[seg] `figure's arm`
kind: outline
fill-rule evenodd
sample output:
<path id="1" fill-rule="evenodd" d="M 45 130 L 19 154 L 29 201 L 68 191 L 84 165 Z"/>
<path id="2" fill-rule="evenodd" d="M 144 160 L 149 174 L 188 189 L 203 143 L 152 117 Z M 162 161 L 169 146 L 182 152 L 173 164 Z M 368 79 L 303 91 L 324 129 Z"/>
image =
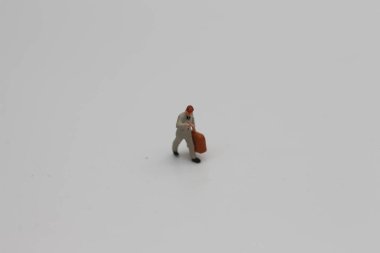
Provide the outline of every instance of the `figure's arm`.
<path id="1" fill-rule="evenodd" d="M 191 119 L 191 126 L 193 131 L 196 131 L 195 125 L 195 121 L 193 116 Z"/>
<path id="2" fill-rule="evenodd" d="M 179 115 L 177 119 L 176 127 L 181 129 L 185 129 L 189 126 L 188 125 L 187 123 L 183 123 L 181 122 L 181 118 Z"/>

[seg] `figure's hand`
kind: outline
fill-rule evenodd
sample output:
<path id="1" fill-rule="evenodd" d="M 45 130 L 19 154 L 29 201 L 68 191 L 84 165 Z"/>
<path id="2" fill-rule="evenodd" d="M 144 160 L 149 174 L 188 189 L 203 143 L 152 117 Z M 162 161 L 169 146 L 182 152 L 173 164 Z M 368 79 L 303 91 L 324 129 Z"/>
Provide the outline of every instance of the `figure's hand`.
<path id="1" fill-rule="evenodd" d="M 195 130 L 195 125 L 189 122 L 190 123 L 188 123 L 190 127 L 191 127 L 194 132 Z"/>
<path id="2" fill-rule="evenodd" d="M 189 122 L 187 122 L 186 125 L 187 125 L 187 129 L 189 129 L 189 131 L 192 127 L 191 123 Z"/>

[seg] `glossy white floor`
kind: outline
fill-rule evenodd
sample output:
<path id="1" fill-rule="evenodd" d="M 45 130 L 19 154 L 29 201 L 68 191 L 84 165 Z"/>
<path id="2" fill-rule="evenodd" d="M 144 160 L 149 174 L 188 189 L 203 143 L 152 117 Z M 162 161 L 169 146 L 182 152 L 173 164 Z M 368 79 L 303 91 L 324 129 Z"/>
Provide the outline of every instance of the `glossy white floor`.
<path id="1" fill-rule="evenodd" d="M 129 252 L 137 253 L 238 252 L 345 253 L 354 252 L 379 253 L 380 195 L 379 43 L 380 4 L 375 1 L 316 1 L 309 3 L 298 1 L 168 1 L 84 1 L 6 1 L 0 2 L 0 169 L 0 253 Z M 203 162 L 198 165 L 190 162 L 185 143 L 180 145 L 180 158 L 173 157 L 171 150 L 177 116 L 189 104 L 194 104 L 197 128 L 207 136 L 208 152 L 199 156 Z"/>

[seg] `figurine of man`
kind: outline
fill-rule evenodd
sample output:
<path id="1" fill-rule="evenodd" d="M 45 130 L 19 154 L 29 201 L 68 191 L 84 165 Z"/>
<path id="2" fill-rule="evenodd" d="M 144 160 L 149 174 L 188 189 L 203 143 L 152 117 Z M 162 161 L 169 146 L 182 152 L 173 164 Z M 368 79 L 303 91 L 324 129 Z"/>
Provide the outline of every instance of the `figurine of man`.
<path id="1" fill-rule="evenodd" d="M 173 142 L 172 149 L 174 155 L 177 156 L 179 155 L 178 150 L 178 146 L 184 138 L 187 143 L 192 161 L 196 163 L 200 163 L 201 161 L 200 159 L 196 157 L 194 149 L 194 145 L 191 131 L 194 130 L 195 132 L 195 123 L 193 115 L 194 108 L 190 105 L 188 105 L 185 111 L 186 112 L 181 113 L 178 117 L 176 125 L 177 130 L 176 133 L 176 137 Z"/>

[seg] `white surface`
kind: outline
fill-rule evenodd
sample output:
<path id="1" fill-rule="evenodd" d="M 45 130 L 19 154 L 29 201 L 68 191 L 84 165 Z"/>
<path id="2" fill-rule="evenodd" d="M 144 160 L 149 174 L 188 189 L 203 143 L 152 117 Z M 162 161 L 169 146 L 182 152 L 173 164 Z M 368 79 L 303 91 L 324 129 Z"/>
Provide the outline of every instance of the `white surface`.
<path id="1" fill-rule="evenodd" d="M 380 6 L 378 1 L 247 1 L 168 1 L 114 1 L 51 1 L 1 0 L 0 5 L 0 227 L 0 253 L 101 252 L 166 253 L 209 252 L 374 253 L 380 252 L 380 132 L 379 108 Z M 177 159 L 171 155 L 171 143 L 174 138 L 176 117 L 188 104 L 194 104 L 197 129 L 206 135 L 209 151 L 201 156 L 202 164 L 191 164 L 184 142 L 180 147 L 181 157 Z"/>

